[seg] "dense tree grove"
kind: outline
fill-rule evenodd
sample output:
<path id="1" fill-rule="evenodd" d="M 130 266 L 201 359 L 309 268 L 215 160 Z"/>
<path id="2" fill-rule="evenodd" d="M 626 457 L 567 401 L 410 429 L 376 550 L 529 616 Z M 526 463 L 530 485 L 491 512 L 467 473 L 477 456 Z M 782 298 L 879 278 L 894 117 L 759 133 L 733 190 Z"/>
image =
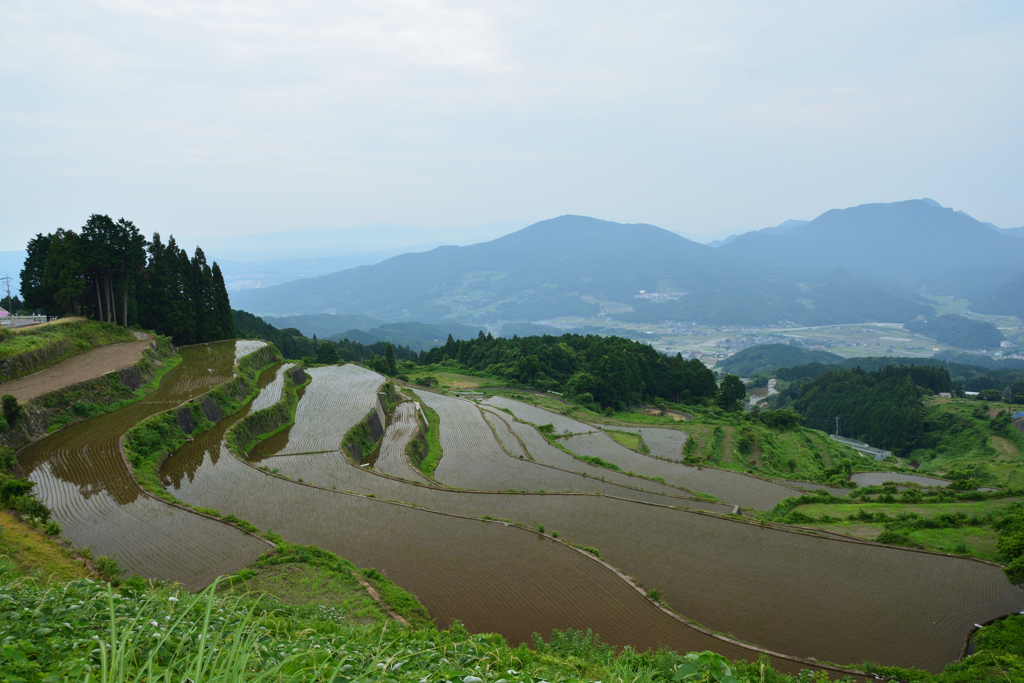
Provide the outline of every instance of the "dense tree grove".
<path id="1" fill-rule="evenodd" d="M 48 315 L 81 315 L 125 326 L 136 325 L 170 336 L 179 345 L 234 338 L 236 332 L 222 273 L 216 263 L 209 265 L 201 249 L 197 248 L 192 258 L 170 237 L 166 246 L 157 233 L 149 243 L 132 222 L 122 218 L 115 222 L 109 216 L 93 214 L 79 233 L 58 228 L 53 234 L 37 234 L 27 245 L 27 255 L 21 275 L 21 292 L 27 308 L 44 311 Z"/>
<path id="2" fill-rule="evenodd" d="M 562 392 L 587 404 L 586 394 L 600 406 L 622 408 L 655 398 L 684 403 L 692 403 L 717 396 L 718 390 L 712 372 L 699 360 L 685 360 L 679 355 L 672 357 L 660 353 L 648 345 L 617 337 L 567 334 L 560 337 L 544 336 L 497 338 L 481 332 L 476 339 L 456 341 L 450 335 L 445 345 L 420 354 L 420 364 L 441 363 L 449 360 L 468 368 L 540 389 Z"/>
<path id="3" fill-rule="evenodd" d="M 838 415 L 842 435 L 860 439 L 874 446 L 890 449 L 898 455 L 908 453 L 921 446 L 924 435 L 924 413 L 920 398 L 924 393 L 950 392 L 951 384 L 949 374 L 944 368 L 911 366 L 889 366 L 869 373 L 860 368 L 830 370 L 803 384 L 792 407 L 805 417 L 812 427 L 823 428 Z"/>
<path id="4" fill-rule="evenodd" d="M 307 338 L 298 330 L 294 328 L 278 329 L 258 317 L 245 311 L 233 310 L 232 315 L 239 336 L 243 338 L 263 339 L 275 344 L 286 359 L 297 360 L 310 357 L 314 362 L 328 364 L 340 361 L 357 362 L 368 362 L 377 357 L 383 360 L 387 353 L 388 342 L 379 342 L 369 345 L 347 339 L 337 342 Z M 393 358 L 406 361 L 417 361 L 418 355 L 406 346 L 400 345 L 392 348 Z M 389 372 L 392 376 L 396 372 Z"/>

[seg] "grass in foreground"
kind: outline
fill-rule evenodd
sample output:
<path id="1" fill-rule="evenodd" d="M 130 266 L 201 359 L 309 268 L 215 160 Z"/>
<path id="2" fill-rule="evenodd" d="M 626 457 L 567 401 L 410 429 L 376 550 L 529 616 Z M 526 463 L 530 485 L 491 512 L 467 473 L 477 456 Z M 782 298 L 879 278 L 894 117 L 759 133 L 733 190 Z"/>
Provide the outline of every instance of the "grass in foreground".
<path id="1" fill-rule="evenodd" d="M 84 564 L 73 557 L 70 553 L 51 538 L 46 536 L 41 525 L 33 526 L 18 518 L 8 510 L 0 510 L 0 572 L 25 576 L 44 581 L 63 581 L 90 576 L 90 572 Z"/>
<path id="2" fill-rule="evenodd" d="M 607 683 L 668 683 L 706 681 L 750 683 L 823 683 L 829 677 L 808 672 L 793 676 L 776 672 L 765 662 L 730 662 L 710 652 L 681 655 L 671 652 L 637 653 L 628 648 L 617 650 L 589 631 L 554 631 L 548 640 L 534 633 L 534 647 L 512 646 L 495 634 L 468 634 L 458 622 L 444 632 L 416 619 L 419 602 L 373 570 L 359 571 L 382 595 L 390 607 L 409 619 L 413 626 L 401 627 L 350 589 L 348 597 L 322 594 L 357 584 L 351 563 L 313 547 L 283 544 L 248 569 L 197 594 L 131 577 L 117 588 L 82 578 L 50 583 L 30 578 L 40 574 L 43 566 L 64 566 L 68 558 L 44 559 L 46 552 L 24 557 L 25 567 L 0 552 L 0 669 L 4 680 L 33 682 L 97 680 L 109 683 L 133 681 L 328 682 L 333 683 L 421 681 L 425 683 L 566 683 L 574 681 L 603 681 Z M 1024 617 L 1013 616 L 979 630 L 974 640 L 978 653 L 940 674 L 865 665 L 868 670 L 913 683 L 957 683 L 1020 680 L 1024 673 Z M 52 546 L 39 529 L 26 528 L 26 533 L 40 538 L 23 541 L 21 547 Z M 298 581 L 281 580 L 290 567 L 301 569 Z M 247 587 L 275 591 L 280 596 L 258 595 Z"/>
<path id="3" fill-rule="evenodd" d="M 6 636 L 0 651 L 0 668 L 8 679 L 30 682 L 78 680 L 117 681 L 192 681 L 379 682 L 420 681 L 427 683 L 521 683 L 589 681 L 620 683 L 668 683 L 698 681 L 789 683 L 824 682 L 829 677 L 809 672 L 794 676 L 777 673 L 766 662 L 736 663 L 708 652 L 683 655 L 665 651 L 640 654 L 626 648 L 618 652 L 589 631 L 554 632 L 547 641 L 535 634 L 534 648 L 509 646 L 499 635 L 467 633 L 457 622 L 447 631 L 399 627 L 394 622 L 359 624 L 326 605 L 289 606 L 273 598 L 223 594 L 217 584 L 197 595 L 133 580 L 119 589 L 87 580 L 74 580 L 57 590 L 27 581 L 5 581 L 0 592 L 0 628 Z M 876 667 L 869 668 L 902 681 L 949 683 L 1019 680 L 1024 673 L 1024 656 L 1019 654 L 1024 618 L 1015 616 L 981 630 L 975 642 L 980 652 L 940 674 Z"/>

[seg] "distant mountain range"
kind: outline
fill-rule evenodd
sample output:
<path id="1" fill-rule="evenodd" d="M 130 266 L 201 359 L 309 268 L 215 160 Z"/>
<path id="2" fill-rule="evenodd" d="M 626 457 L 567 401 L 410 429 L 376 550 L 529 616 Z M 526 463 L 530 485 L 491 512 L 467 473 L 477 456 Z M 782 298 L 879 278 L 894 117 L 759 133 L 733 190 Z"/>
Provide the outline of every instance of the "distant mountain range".
<path id="1" fill-rule="evenodd" d="M 233 293 L 232 305 L 258 314 L 284 315 L 318 313 L 356 314 L 389 321 L 451 322 L 472 325 L 535 321 L 567 316 L 606 317 L 635 322 L 669 320 L 761 325 L 790 321 L 807 325 L 864 322 L 904 322 L 935 311 L 918 292 L 965 296 L 996 308 L 1012 305 L 1015 278 L 1024 272 L 1024 241 L 1015 229 L 1001 230 L 927 199 L 831 210 L 809 222 L 792 221 L 732 238 L 717 247 L 702 245 L 652 225 L 615 223 L 581 216 L 564 216 L 538 223 L 491 241 L 462 247 L 446 246 L 419 253 L 406 253 L 378 263 L 261 289 Z"/>

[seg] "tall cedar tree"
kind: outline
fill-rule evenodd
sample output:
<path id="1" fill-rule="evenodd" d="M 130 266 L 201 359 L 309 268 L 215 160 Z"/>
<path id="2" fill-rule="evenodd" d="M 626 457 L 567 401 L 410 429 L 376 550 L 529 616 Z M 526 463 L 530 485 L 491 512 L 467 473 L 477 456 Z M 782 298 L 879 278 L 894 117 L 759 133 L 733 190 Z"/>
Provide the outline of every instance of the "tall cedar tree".
<path id="1" fill-rule="evenodd" d="M 199 247 L 191 260 L 171 236 L 165 246 L 157 233 L 149 243 L 132 222 L 122 218 L 115 222 L 108 215 L 91 215 L 80 233 L 61 229 L 49 235 L 38 234 L 27 244 L 27 255 L 21 275 L 21 290 L 27 307 L 54 315 L 75 313 L 126 326 L 135 324 L 171 336 L 178 345 L 235 338 L 235 326 L 222 272 L 215 262 L 211 268 Z"/>

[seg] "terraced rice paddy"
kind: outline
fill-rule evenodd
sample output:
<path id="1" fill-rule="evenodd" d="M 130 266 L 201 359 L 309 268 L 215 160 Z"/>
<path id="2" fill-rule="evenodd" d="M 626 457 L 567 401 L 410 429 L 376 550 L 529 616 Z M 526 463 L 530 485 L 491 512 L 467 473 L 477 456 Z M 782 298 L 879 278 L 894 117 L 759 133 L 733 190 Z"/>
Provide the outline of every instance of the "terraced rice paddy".
<path id="1" fill-rule="evenodd" d="M 656 489 L 668 491 L 677 496 L 686 492 L 639 479 L 632 479 L 631 490 L 599 479 L 581 477 L 574 472 L 545 467 L 507 454 L 498 443 L 490 427 L 475 404 L 465 400 L 421 391 L 422 401 L 438 413 L 440 420 L 440 439 L 444 454 L 434 474 L 436 480 L 446 485 L 464 489 L 499 491 L 503 490 L 597 492 L 640 500 L 649 500 L 686 505 L 692 504 L 684 499 L 665 500 L 664 496 L 650 492 Z"/>
<path id="2" fill-rule="evenodd" d="M 531 456 L 515 433 L 511 430 L 507 416 L 497 414 L 488 409 L 483 412 L 484 417 L 487 422 L 492 428 L 497 439 L 507 453 L 513 457 L 532 458 Z"/>
<path id="3" fill-rule="evenodd" d="M 238 340 L 234 342 L 235 346 L 235 358 L 236 362 L 245 356 L 267 345 L 267 342 L 259 340 Z"/>
<path id="4" fill-rule="evenodd" d="M 375 469 L 391 476 L 425 483 L 429 481 L 424 475 L 414 468 L 408 460 L 406 454 L 406 446 L 417 431 L 418 425 L 416 404 L 412 402 L 404 402 L 397 406 L 382 440 L 379 453 L 372 465 Z"/>
<path id="5" fill-rule="evenodd" d="M 379 499 L 399 500 L 446 513 L 503 518 L 531 526 L 542 523 L 569 541 L 598 548 L 608 562 L 662 593 L 673 608 L 709 627 L 778 651 L 836 661 L 874 661 L 936 669 L 956 657 L 972 624 L 1024 607 L 1024 591 L 1009 585 L 999 568 L 963 559 L 797 534 L 719 517 L 593 495 L 473 493 L 432 488 L 385 478 L 348 463 L 337 471 L 345 489 L 375 493 L 374 501 L 277 479 L 210 449 L 202 455 L 204 463 L 175 493 L 195 504 L 216 507 L 277 531 L 293 541 L 321 545 L 363 564 L 384 567 L 392 578 L 413 591 L 438 617 L 463 619 L 471 628 L 494 629 L 517 641 L 531 618 L 549 625 L 551 614 L 576 613 L 581 586 L 564 587 L 564 594 L 542 586 L 528 609 L 518 607 L 506 618 L 505 609 L 558 571 L 537 546 L 504 545 L 512 536 L 493 535 L 491 524 L 438 521 L 426 512 L 388 505 Z M 645 625 L 630 623 L 626 641 L 642 647 Z M 603 623 L 573 619 L 575 623 L 603 632 Z M 462 596 L 453 596 L 448 583 L 462 581 Z M 523 552 L 532 571 L 520 565 Z M 623 634 L 621 624 L 607 633 Z"/>
<path id="6" fill-rule="evenodd" d="M 556 434 L 578 433 L 582 431 L 591 431 L 596 428 L 567 417 L 553 413 L 533 405 L 499 396 L 493 396 L 481 402 L 499 409 L 512 411 L 518 419 L 537 425 L 552 424 Z"/>
<path id="7" fill-rule="evenodd" d="M 808 482 L 800 480 L 792 480 L 785 479 L 777 481 L 783 484 L 796 488 L 810 491 L 825 490 L 835 496 L 843 497 L 849 494 L 850 490 L 848 489 L 812 482 Z"/>
<path id="8" fill-rule="evenodd" d="M 561 439 L 562 444 L 576 454 L 600 458 L 625 470 L 649 477 L 661 477 L 670 485 L 713 495 L 720 500 L 746 508 L 769 510 L 784 498 L 799 494 L 796 490 L 783 485 L 731 471 L 678 464 L 643 455 L 625 448 L 592 426 L 551 413 L 527 404 L 499 397 L 491 397 L 485 403 L 509 410 L 519 419 L 541 425 L 547 416 L 557 419 L 556 432 L 573 435 Z"/>
<path id="9" fill-rule="evenodd" d="M 678 461 L 682 460 L 682 449 L 688 437 L 686 433 L 678 430 L 652 427 L 604 426 L 605 430 L 623 431 L 638 434 L 642 437 L 651 454 L 655 456 Z"/>
<path id="10" fill-rule="evenodd" d="M 284 375 L 286 371 L 294 367 L 294 363 L 285 364 L 278 368 L 271 382 L 262 388 L 250 408 L 251 412 L 256 412 L 272 406 L 278 402 L 281 398 L 284 385 Z"/>
<path id="11" fill-rule="evenodd" d="M 484 411 L 491 421 L 502 421 L 524 446 L 528 455 L 536 462 L 547 466 L 602 479 L 607 482 L 631 489 L 638 488 L 668 496 L 691 495 L 687 490 L 587 463 L 551 445 L 533 426 L 520 422 L 515 422 L 508 414 L 485 406 Z M 627 491 L 612 489 L 601 489 L 608 493 L 619 497 L 634 498 L 632 494 Z M 716 508 L 716 511 L 729 512 L 733 506 L 724 505 Z M 658 498 L 651 501 L 659 502 Z"/>
<path id="12" fill-rule="evenodd" d="M 947 480 L 920 475 L 894 473 L 890 472 L 864 472 L 851 475 L 850 480 L 856 483 L 860 486 L 870 486 L 881 485 L 886 482 L 907 483 L 915 483 L 922 486 L 933 487 L 946 487 L 951 483 Z"/>
<path id="13" fill-rule="evenodd" d="M 144 418 L 177 405 L 233 377 L 235 355 L 234 341 L 180 348 L 183 362 L 164 377 L 158 389 L 143 401 L 86 422 L 75 424 L 21 450 L 18 455 L 19 463 L 67 537 L 75 546 L 89 546 L 95 555 L 112 555 L 131 573 L 157 579 L 176 581 L 192 588 L 203 587 L 219 575 L 237 571 L 268 549 L 267 544 L 230 526 L 162 503 L 142 493 L 122 458 L 117 442 L 122 434 Z"/>
<path id="14" fill-rule="evenodd" d="M 345 434 L 356 424 L 364 418 L 376 400 L 376 391 L 383 384 L 384 378 L 378 374 L 354 364 L 347 364 L 343 366 L 331 366 L 308 369 L 307 374 L 312 378 L 297 406 L 294 426 L 253 448 L 251 455 L 265 457 L 275 455 L 337 451 Z"/>

